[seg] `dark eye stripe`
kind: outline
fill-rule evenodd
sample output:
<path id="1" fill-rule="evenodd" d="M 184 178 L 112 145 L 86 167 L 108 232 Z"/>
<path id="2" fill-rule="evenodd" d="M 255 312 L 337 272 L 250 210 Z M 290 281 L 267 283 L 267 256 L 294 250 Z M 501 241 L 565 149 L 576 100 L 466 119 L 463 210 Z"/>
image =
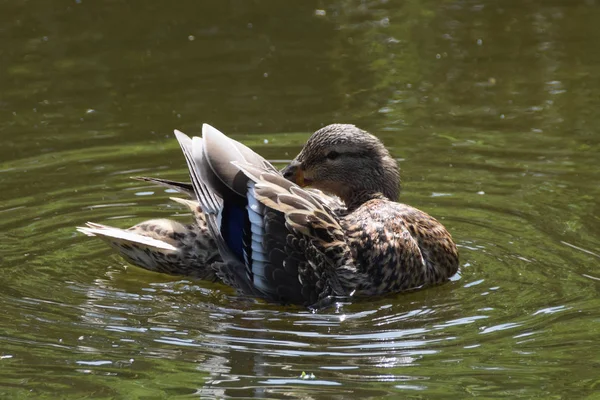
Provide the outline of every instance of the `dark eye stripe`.
<path id="1" fill-rule="evenodd" d="M 328 153 L 327 153 L 326 157 L 331 160 L 334 160 L 339 157 L 340 154 L 336 151 L 333 150 Z"/>

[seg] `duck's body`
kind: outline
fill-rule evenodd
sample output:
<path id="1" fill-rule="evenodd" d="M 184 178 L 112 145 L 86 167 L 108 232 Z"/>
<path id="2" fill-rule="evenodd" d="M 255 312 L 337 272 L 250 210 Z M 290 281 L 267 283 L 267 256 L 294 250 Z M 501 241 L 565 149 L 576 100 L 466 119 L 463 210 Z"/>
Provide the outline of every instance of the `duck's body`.
<path id="1" fill-rule="evenodd" d="M 248 148 L 230 139 L 210 126 L 204 125 L 202 138 L 190 138 L 176 130 L 176 134 L 189 167 L 193 192 L 199 204 L 194 215 L 196 223 L 187 228 L 198 226 L 209 239 L 206 243 L 219 251 L 217 256 L 182 259 L 185 265 L 179 271 L 188 275 L 191 270 L 214 271 L 205 275 L 210 278 L 214 276 L 242 292 L 280 302 L 312 305 L 332 296 L 336 297 L 380 295 L 443 282 L 456 273 L 458 266 L 458 253 L 450 234 L 439 222 L 424 212 L 395 201 L 399 191 L 399 175 L 397 165 L 377 138 L 351 125 L 331 125 L 316 132 L 293 162 L 281 172 Z M 301 188 L 306 184 L 334 195 L 326 195 L 318 190 Z M 182 191 L 189 192 L 190 186 L 179 184 Z M 205 247 L 197 247 L 193 251 L 206 253 Z M 131 261 L 140 263 L 139 259 L 126 255 Z"/>

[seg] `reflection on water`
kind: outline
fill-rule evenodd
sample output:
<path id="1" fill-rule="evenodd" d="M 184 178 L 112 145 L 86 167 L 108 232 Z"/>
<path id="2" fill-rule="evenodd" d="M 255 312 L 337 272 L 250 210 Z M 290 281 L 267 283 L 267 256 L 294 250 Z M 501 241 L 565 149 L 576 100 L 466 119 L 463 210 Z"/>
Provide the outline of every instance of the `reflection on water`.
<path id="1" fill-rule="evenodd" d="M 3 73 L 0 77 L 0 182 L 5 190 L 0 193 L 0 342 L 0 397 L 147 398 L 240 396 L 262 398 L 435 397 L 584 398 L 597 390 L 600 243 L 599 194 L 600 61 L 597 56 L 600 8 L 592 1 L 521 2 L 421 1 L 258 2 L 178 3 L 177 7 L 131 2 L 103 3 L 80 1 L 58 5 L 34 0 L 0 4 Z M 401 163 L 404 185 L 403 201 L 431 213 L 449 228 L 461 249 L 461 271 L 451 283 L 422 291 L 344 304 L 316 315 L 301 308 L 278 306 L 239 296 L 224 286 L 154 274 L 126 265 L 105 246 L 78 235 L 73 228 L 89 220 L 125 227 L 149 218 L 170 217 L 185 221 L 190 215 L 167 199 L 171 194 L 127 178 L 134 174 L 186 179 L 185 165 L 171 133 L 173 128 L 196 134 L 207 121 L 273 160 L 291 160 L 311 131 L 331 122 L 353 122 L 381 137 Z"/>

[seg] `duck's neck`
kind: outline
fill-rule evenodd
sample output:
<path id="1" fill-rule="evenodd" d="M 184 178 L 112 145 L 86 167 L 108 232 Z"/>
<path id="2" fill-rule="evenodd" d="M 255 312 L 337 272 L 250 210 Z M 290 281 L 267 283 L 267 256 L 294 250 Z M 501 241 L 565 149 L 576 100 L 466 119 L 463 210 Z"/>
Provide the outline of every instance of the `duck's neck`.
<path id="1" fill-rule="evenodd" d="M 344 201 L 348 208 L 350 213 L 369 200 L 378 199 L 385 199 L 394 202 L 398 200 L 400 189 L 400 181 L 399 170 L 396 161 L 389 157 L 383 157 L 382 166 L 369 175 L 368 179 L 355 179 L 345 186 L 339 187 L 336 194 Z"/>
<path id="2" fill-rule="evenodd" d="M 383 193 L 379 191 L 369 190 L 358 190 L 360 191 L 355 191 L 344 196 L 343 195 L 342 200 L 346 203 L 348 213 L 355 211 L 359 207 L 365 203 L 371 200 L 377 199 L 386 200 L 390 200 Z"/>

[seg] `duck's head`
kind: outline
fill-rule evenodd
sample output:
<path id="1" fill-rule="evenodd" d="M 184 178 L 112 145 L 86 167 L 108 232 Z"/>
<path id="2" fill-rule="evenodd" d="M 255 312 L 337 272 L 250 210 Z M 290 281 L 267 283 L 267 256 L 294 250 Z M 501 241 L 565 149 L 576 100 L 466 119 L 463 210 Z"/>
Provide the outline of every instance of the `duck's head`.
<path id="1" fill-rule="evenodd" d="M 398 197 L 400 188 L 400 177 L 397 163 L 390 155 L 388 151 L 380 140 L 367 132 L 349 124 L 331 124 L 317 131 L 310 137 L 302 150 L 290 164 L 281 171 L 285 178 L 301 186 L 310 186 L 340 197 L 346 204 L 350 204 L 359 195 L 366 193 L 380 193 L 391 200 L 396 201 Z"/>

